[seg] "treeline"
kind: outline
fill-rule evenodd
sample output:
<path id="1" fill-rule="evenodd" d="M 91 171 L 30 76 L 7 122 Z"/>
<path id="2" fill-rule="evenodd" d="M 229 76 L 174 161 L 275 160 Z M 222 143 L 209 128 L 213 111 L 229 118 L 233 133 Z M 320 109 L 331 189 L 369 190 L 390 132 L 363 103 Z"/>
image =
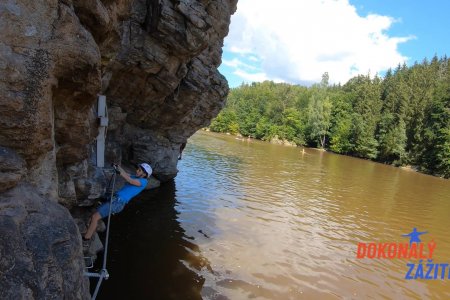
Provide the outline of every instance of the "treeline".
<path id="1" fill-rule="evenodd" d="M 264 140 L 271 140 L 275 137 L 294 142 L 299 145 L 324 148 L 337 153 L 350 155 L 395 165 L 413 165 L 423 172 L 450 178 L 450 72 L 449 59 L 434 57 L 431 62 L 425 60 L 410 67 L 401 64 L 394 70 L 389 70 L 383 78 L 360 75 L 351 79 L 344 85 L 329 85 L 327 72 L 323 75 L 321 83 L 306 87 L 268 81 L 260 83 L 244 84 L 237 88 L 231 89 L 226 106 L 210 125 L 211 131 L 232 133 Z"/>

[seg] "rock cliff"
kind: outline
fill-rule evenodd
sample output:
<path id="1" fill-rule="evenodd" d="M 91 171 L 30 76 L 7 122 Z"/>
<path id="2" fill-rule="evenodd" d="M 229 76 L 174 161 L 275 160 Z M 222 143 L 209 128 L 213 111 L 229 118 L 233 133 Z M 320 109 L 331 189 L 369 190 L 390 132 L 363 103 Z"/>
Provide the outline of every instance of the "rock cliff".
<path id="1" fill-rule="evenodd" d="M 198 129 L 207 125 L 223 106 L 228 90 L 226 79 L 216 70 L 220 63 L 223 40 L 227 33 L 231 15 L 236 9 L 236 0 L 48 0 L 44 1 L 7 0 L 0 2 L 0 180 L 0 228 L 2 239 L 0 246 L 0 299 L 19 299 L 88 298 L 88 283 L 84 275 L 79 232 L 68 211 L 73 207 L 104 194 L 106 178 L 104 171 L 96 166 L 95 141 L 98 134 L 97 99 L 99 94 L 106 95 L 109 121 L 106 144 L 105 163 L 124 161 L 132 162 L 147 161 L 153 166 L 155 176 L 163 182 L 176 176 L 179 147 Z"/>

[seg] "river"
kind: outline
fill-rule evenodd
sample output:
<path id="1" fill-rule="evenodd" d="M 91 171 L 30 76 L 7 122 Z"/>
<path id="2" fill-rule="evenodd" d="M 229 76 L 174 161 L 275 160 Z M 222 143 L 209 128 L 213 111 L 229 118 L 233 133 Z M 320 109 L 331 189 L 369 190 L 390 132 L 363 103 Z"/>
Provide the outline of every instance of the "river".
<path id="1" fill-rule="evenodd" d="M 445 269 L 445 279 L 441 279 L 441 269 L 436 278 L 426 279 L 412 271 L 412 279 L 405 279 L 409 262 L 418 266 L 421 261 L 425 272 L 427 260 L 416 258 L 357 258 L 358 243 L 372 243 L 409 244 L 409 237 L 401 236 L 412 232 L 414 227 L 425 234 L 420 235 L 425 255 L 429 255 L 428 246 L 434 243 L 433 264 L 450 263 L 450 181 L 368 161 L 315 150 L 281 146 L 253 140 L 249 141 L 226 135 L 198 132 L 189 141 L 178 166 L 179 172 L 175 180 L 155 190 L 147 191 L 130 203 L 122 213 L 112 219 L 111 249 L 108 261 L 109 280 L 102 285 L 98 299 L 361 299 L 365 298 L 406 299 L 450 299 L 450 279 Z"/>

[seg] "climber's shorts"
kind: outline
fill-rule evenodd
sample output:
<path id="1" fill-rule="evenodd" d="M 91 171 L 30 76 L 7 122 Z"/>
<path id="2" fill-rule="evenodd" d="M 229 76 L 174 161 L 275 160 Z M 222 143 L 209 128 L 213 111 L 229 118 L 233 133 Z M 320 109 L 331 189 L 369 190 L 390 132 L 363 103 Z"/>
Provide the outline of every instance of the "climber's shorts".
<path id="1" fill-rule="evenodd" d="M 118 213 L 124 209 L 125 203 L 121 201 L 120 200 L 120 199 L 115 196 L 114 195 L 111 205 L 111 213 L 113 214 Z M 97 208 L 97 211 L 101 216 L 103 218 L 107 217 L 109 214 L 109 210 L 110 202 L 106 202 Z"/>

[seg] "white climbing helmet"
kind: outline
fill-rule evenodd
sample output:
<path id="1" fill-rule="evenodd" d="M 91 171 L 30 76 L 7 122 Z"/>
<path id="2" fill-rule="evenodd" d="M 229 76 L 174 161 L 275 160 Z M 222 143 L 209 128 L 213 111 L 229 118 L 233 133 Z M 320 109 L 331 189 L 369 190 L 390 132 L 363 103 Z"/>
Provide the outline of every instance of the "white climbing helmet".
<path id="1" fill-rule="evenodd" d="M 141 163 L 139 166 L 147 173 L 147 177 L 149 177 L 152 173 L 152 169 L 150 165 L 146 163 Z"/>

